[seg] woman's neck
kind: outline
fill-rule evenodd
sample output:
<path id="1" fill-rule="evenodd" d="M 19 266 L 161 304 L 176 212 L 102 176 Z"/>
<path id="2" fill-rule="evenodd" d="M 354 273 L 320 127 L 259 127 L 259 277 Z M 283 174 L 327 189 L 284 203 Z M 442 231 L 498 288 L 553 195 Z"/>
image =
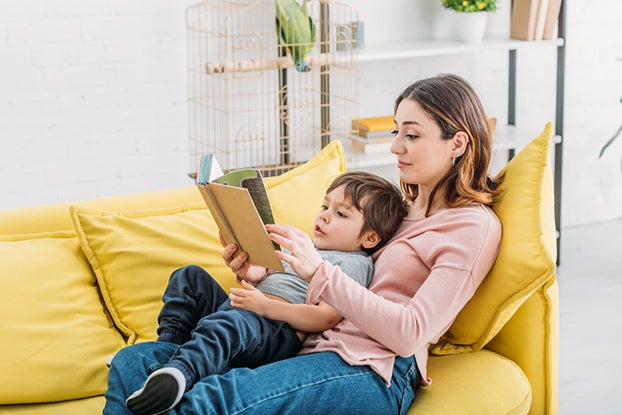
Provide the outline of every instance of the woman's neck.
<path id="1" fill-rule="evenodd" d="M 415 200 L 411 202 L 408 218 L 415 219 L 419 219 L 425 217 L 428 206 L 430 199 L 431 192 L 427 188 L 423 188 L 420 186 L 418 190 L 418 194 Z M 445 208 L 445 204 L 441 202 L 443 199 L 442 195 L 438 192 L 437 192 L 431 205 L 429 212 L 429 214 L 435 213 Z"/>

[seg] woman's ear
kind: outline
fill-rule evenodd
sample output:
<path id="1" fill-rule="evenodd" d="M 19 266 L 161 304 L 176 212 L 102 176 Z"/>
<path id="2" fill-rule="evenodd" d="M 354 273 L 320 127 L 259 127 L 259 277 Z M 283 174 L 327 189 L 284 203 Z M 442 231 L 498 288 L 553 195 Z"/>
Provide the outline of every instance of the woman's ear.
<path id="1" fill-rule="evenodd" d="M 368 249 L 370 249 L 376 246 L 381 241 L 381 237 L 374 231 L 367 231 L 363 237 L 361 243 L 362 247 Z"/>
<path id="2" fill-rule="evenodd" d="M 467 146 L 469 142 L 469 138 L 467 134 L 463 131 L 458 131 L 454 136 L 452 140 L 452 145 L 451 149 L 452 155 L 455 158 L 463 155 L 466 150 Z"/>

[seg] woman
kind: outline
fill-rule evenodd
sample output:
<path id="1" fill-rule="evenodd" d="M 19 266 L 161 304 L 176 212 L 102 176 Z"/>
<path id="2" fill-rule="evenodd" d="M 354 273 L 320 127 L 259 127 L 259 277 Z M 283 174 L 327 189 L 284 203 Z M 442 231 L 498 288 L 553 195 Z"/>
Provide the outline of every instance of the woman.
<path id="1" fill-rule="evenodd" d="M 307 336 L 299 356 L 253 369 L 235 368 L 219 375 L 208 376 L 194 386 L 170 414 L 219 414 L 232 413 L 257 414 L 314 413 L 401 414 L 408 410 L 418 385 L 429 385 L 426 369 L 428 347 L 448 329 L 459 311 L 471 297 L 495 260 L 501 235 L 500 223 L 489 207 L 493 203 L 497 185 L 488 175 L 492 139 L 483 107 L 470 85 L 456 75 L 441 75 L 411 84 L 397 99 L 395 105 L 395 138 L 390 150 L 396 155 L 402 189 L 410 205 L 408 214 L 393 238 L 375 254 L 374 277 L 368 289 L 360 286 L 338 268 L 321 259 L 305 233 L 289 226 L 269 225 L 270 238 L 291 252 L 277 255 L 289 263 L 301 278 L 309 282 L 307 303 L 327 302 L 345 317 L 333 329 Z M 105 413 L 116 414 L 130 413 L 123 403 L 130 393 L 140 387 L 146 376 L 174 353 L 174 346 L 164 347 L 145 343 L 124 349 L 116 355 L 111 366 Z M 256 282 L 259 274 L 243 253 L 234 259 L 235 246 L 227 246 L 223 251 L 224 260 L 239 277 Z"/>

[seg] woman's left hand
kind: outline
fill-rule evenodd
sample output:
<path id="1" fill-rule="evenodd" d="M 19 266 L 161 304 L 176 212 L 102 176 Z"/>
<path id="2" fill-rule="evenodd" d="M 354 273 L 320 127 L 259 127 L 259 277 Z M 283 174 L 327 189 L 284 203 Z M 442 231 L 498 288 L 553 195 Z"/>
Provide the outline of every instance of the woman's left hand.
<path id="1" fill-rule="evenodd" d="M 310 283 L 313 276 L 323 261 L 313 244 L 309 236 L 304 232 L 294 227 L 287 225 L 276 225 L 270 224 L 265 226 L 269 233 L 270 239 L 289 251 L 289 253 L 281 251 L 276 251 L 277 257 L 291 265 L 298 277 Z"/>

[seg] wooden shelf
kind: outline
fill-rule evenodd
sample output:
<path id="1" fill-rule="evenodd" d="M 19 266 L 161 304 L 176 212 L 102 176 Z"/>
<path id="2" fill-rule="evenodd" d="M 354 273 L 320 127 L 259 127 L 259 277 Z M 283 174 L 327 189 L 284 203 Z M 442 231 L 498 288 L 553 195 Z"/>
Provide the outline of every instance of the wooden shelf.
<path id="1" fill-rule="evenodd" d="M 498 49 L 507 51 L 531 48 L 548 47 L 559 47 L 564 45 L 564 39 L 560 38 L 556 38 L 551 40 L 529 41 L 518 40 L 500 36 L 494 36 L 483 39 L 480 43 L 469 43 L 458 41 L 430 40 L 394 41 L 366 43 L 365 47 L 358 50 L 358 61 L 363 62 L 382 61 L 380 60 L 416 58 L 478 52 Z"/>

